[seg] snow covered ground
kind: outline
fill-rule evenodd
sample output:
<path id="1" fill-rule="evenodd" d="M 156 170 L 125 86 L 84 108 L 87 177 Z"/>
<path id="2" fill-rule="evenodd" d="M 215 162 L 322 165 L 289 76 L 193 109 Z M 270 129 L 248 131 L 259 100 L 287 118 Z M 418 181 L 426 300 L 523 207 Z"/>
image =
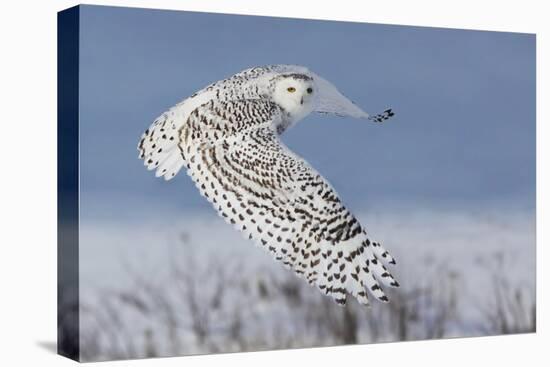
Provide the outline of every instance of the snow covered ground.
<path id="1" fill-rule="evenodd" d="M 243 238 L 214 214 L 205 213 L 169 216 L 170 220 L 133 219 L 122 223 L 94 221 L 81 223 L 80 244 L 82 354 L 88 360 L 236 351 L 482 335 L 533 331 L 535 288 L 535 219 L 533 211 L 495 209 L 461 210 L 433 209 L 424 211 L 394 208 L 357 213 L 373 238 L 381 241 L 397 260 L 397 267 L 391 268 L 402 286 L 390 294 L 390 304 L 365 308 L 350 300 L 345 308 L 338 306 L 274 261 L 270 255 Z"/>

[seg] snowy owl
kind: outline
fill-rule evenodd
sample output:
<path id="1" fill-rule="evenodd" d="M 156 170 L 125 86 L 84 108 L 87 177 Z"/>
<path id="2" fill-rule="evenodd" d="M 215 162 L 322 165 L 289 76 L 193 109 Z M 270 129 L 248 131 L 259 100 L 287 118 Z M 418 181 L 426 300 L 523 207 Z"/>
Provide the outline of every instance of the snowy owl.
<path id="1" fill-rule="evenodd" d="M 391 108 L 378 115 L 370 116 L 341 94 L 334 85 L 302 66 L 288 65 L 271 65 L 248 69 L 210 85 L 187 98 L 158 117 L 142 136 L 138 146 L 139 156 L 149 170 L 156 170 L 156 176 L 171 180 L 184 166 L 201 193 L 227 222 L 269 252 L 278 260 L 341 305 L 345 305 L 348 293 L 353 296 L 362 304 L 368 305 L 370 293 L 382 302 L 389 302 L 380 284 L 398 288 L 398 284 L 383 263 L 395 264 L 395 259 L 378 243 L 368 238 L 366 230 L 343 204 L 332 186 L 307 162 L 289 149 L 279 138 L 281 134 L 313 111 L 381 122 L 393 116 Z"/>

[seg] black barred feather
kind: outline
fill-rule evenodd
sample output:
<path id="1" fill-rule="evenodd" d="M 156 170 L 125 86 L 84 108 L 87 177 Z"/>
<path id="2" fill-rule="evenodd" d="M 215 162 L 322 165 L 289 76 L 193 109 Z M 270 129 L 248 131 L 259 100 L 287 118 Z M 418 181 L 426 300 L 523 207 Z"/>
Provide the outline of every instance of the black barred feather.
<path id="1" fill-rule="evenodd" d="M 379 114 L 371 116 L 368 117 L 368 119 L 374 122 L 380 123 L 384 122 L 394 116 L 396 114 L 391 110 L 393 109 L 388 109 Z"/>
<path id="2" fill-rule="evenodd" d="M 364 304 L 368 304 L 368 292 L 382 302 L 388 301 L 379 283 L 394 286 L 399 285 L 380 260 L 390 263 L 394 260 L 380 245 L 369 240 L 365 231 L 357 220 L 341 202 L 333 188 L 308 164 L 284 146 L 278 137 L 276 126 L 281 123 L 284 116 L 274 103 L 255 100 L 210 102 L 197 109 L 197 113 L 191 114 L 187 129 L 182 130 L 181 148 L 188 161 L 188 172 L 201 192 L 225 220 L 269 252 L 276 258 L 340 304 L 345 304 L 347 294 L 351 294 Z M 224 118 L 223 113 L 226 109 L 232 111 L 231 118 Z"/>
<path id="3" fill-rule="evenodd" d="M 291 114 L 270 98 L 265 98 L 266 93 L 273 90 L 273 84 L 262 84 L 260 77 L 275 70 L 268 67 L 251 69 L 211 85 L 159 117 L 143 135 L 138 147 L 140 157 L 148 169 L 156 169 L 156 175 L 170 179 L 184 166 L 202 195 L 210 202 L 224 220 L 269 252 L 278 260 L 339 304 L 345 305 L 348 293 L 362 304 L 369 305 L 369 294 L 382 302 L 389 301 L 381 286 L 400 286 L 384 264 L 395 264 L 395 259 L 377 242 L 373 242 L 357 219 L 343 204 L 332 186 L 303 159 L 288 149 L 278 137 L 294 122 Z M 380 123 L 394 114 L 390 109 L 383 113 L 369 118 Z M 351 105 L 335 107 L 327 103 L 320 113 L 331 109 L 335 114 L 345 110 Z M 311 76 L 294 73 L 287 76 L 305 83 L 313 80 Z M 364 117 L 354 109 L 353 114 Z M 257 82 L 247 83 L 252 77 Z"/>

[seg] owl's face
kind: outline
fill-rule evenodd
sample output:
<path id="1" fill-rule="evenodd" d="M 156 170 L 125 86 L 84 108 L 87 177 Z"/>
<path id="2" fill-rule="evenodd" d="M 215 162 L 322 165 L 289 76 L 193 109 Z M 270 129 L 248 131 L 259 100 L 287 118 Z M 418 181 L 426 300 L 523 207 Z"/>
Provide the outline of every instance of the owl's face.
<path id="1" fill-rule="evenodd" d="M 295 122 L 301 119 L 313 111 L 316 99 L 316 89 L 314 81 L 311 77 L 300 74 L 291 74 L 289 75 L 284 75 L 276 80 L 275 83 L 273 98 L 274 102 L 281 106 L 291 117 L 292 122 Z"/>

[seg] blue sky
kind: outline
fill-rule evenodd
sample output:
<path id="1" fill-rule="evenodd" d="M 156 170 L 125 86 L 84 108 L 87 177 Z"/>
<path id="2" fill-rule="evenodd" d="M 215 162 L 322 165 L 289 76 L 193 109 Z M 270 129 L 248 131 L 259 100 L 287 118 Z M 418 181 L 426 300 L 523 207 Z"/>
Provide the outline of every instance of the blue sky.
<path id="1" fill-rule="evenodd" d="M 524 34 L 369 24 L 104 7 L 84 6 L 81 11 L 80 160 L 82 210 L 119 218 L 150 208 L 172 208 L 183 211 L 209 208 L 184 172 L 168 183 L 157 178 L 145 169 L 137 156 L 136 146 L 141 134 L 157 116 L 173 105 L 207 84 L 252 66 L 276 63 L 303 64 L 333 83 L 367 112 L 374 113 L 391 106 L 397 112 L 393 120 L 381 126 L 358 120 L 313 114 L 284 135 L 283 141 L 307 160 L 329 180 L 352 210 L 390 204 L 412 204 L 415 208 L 496 206 L 501 205 L 533 209 L 535 204 L 535 35 Z"/>

